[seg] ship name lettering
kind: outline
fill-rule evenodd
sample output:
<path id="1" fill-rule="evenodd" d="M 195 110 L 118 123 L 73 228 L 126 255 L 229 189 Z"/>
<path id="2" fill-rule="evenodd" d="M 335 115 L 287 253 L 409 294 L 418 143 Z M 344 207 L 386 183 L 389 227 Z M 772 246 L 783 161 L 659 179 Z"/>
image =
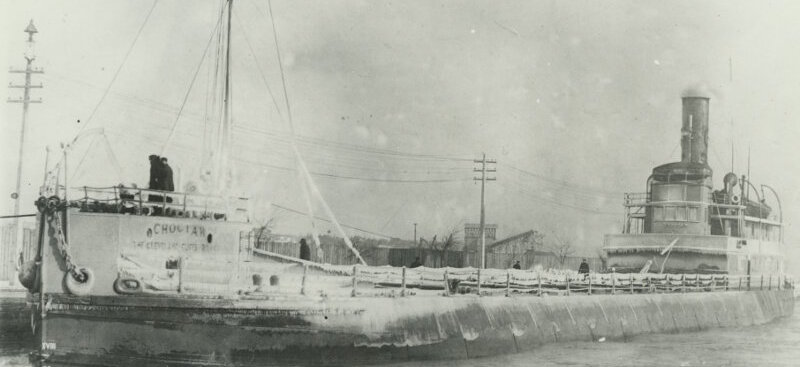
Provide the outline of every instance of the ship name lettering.
<path id="1" fill-rule="evenodd" d="M 191 225 L 184 225 L 172 223 L 163 223 L 161 224 L 153 224 L 152 230 L 154 234 L 173 234 L 177 233 L 180 234 L 185 233 L 193 236 L 197 236 L 204 237 L 206 234 L 206 230 L 203 226 Z"/>

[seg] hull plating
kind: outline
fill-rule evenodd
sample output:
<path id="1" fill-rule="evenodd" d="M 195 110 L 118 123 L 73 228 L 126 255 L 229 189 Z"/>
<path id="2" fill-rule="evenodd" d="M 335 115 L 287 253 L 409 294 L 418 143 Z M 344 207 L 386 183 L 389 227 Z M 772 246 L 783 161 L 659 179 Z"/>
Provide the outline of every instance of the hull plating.
<path id="1" fill-rule="evenodd" d="M 650 294 L 553 297 L 485 297 L 465 296 L 445 297 L 365 298 L 311 300 L 306 298 L 254 300 L 239 300 L 151 297 L 80 297 L 56 296 L 51 298 L 47 315 L 42 323 L 42 347 L 46 362 L 112 365 L 167 365 L 194 364 L 245 365 L 298 364 L 302 365 L 375 363 L 410 360 L 459 359 L 526 351 L 546 343 L 596 340 L 600 338 L 622 339 L 641 334 L 697 331 L 709 328 L 761 324 L 791 314 L 794 306 L 792 290 L 672 294 Z"/>

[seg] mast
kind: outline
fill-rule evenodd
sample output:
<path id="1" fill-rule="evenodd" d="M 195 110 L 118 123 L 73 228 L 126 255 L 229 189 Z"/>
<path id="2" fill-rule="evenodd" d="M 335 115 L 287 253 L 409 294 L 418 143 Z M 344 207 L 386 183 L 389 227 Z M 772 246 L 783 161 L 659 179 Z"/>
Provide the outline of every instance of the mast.
<path id="1" fill-rule="evenodd" d="M 25 138 L 28 109 L 30 103 L 42 103 L 41 99 L 35 100 L 30 100 L 30 88 L 42 88 L 41 84 L 35 85 L 31 85 L 31 74 L 43 74 L 43 69 L 32 67 L 32 63 L 35 59 L 34 48 L 34 34 L 38 32 L 31 19 L 24 32 L 28 34 L 27 45 L 28 43 L 28 49 L 25 54 L 26 64 L 25 70 L 10 69 L 9 73 L 25 73 L 25 81 L 24 85 L 15 85 L 9 84 L 9 88 L 23 88 L 23 97 L 20 99 L 8 99 L 7 103 L 22 103 L 23 107 L 19 147 L 19 153 L 15 191 L 13 196 L 14 202 L 14 224 L 16 235 L 16 253 L 20 254 L 23 244 L 23 233 L 19 217 L 19 211 L 21 196 L 21 186 L 22 170 L 24 155 Z"/>
<path id="2" fill-rule="evenodd" d="M 229 157 L 231 126 L 231 105 L 230 101 L 231 93 L 230 61 L 231 55 L 231 39 L 232 17 L 233 0 L 228 0 L 227 15 L 226 40 L 224 97 L 223 98 L 223 118 L 222 123 L 221 160 L 220 173 L 222 176 L 222 181 L 218 188 L 221 191 L 229 188 L 230 172 Z"/>

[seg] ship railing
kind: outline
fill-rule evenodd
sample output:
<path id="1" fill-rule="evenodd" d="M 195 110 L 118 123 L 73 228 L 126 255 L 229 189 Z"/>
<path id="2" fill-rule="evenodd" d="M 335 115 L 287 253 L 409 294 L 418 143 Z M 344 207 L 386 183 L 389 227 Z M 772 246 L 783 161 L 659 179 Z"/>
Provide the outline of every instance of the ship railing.
<path id="1" fill-rule="evenodd" d="M 179 258 L 172 270 L 141 268 L 136 260 L 129 261 L 123 272 L 140 280 L 156 293 L 169 292 L 186 294 L 227 295 L 247 297 L 314 295 L 329 297 L 399 297 L 422 295 L 457 296 L 466 295 L 491 296 L 546 296 L 646 294 L 769 290 L 794 288 L 794 279 L 784 274 L 731 275 L 727 274 L 674 274 L 600 273 L 579 274 L 574 271 L 555 270 L 543 271 L 507 269 L 445 268 L 339 265 L 308 263 L 269 263 L 249 262 L 236 267 L 232 264 Z"/>
<path id="2" fill-rule="evenodd" d="M 646 192 L 638 192 L 636 193 L 625 193 L 624 198 L 623 205 L 627 207 L 632 207 L 643 206 L 647 204 L 650 200 L 650 194 Z"/>
<path id="3" fill-rule="evenodd" d="M 546 272 L 510 269 L 438 268 L 419 268 L 373 267 L 353 266 L 352 294 L 361 296 L 378 295 L 387 295 L 386 289 L 399 288 L 399 292 L 392 292 L 392 294 L 411 295 L 428 291 L 436 291 L 444 295 L 475 294 L 483 296 L 498 295 L 542 295 L 672 293 L 766 290 L 792 288 L 795 280 L 784 274 L 735 275 L 723 274 L 650 274 L 628 273 L 598 273 L 580 274 L 568 271 L 552 271 Z"/>
<path id="4" fill-rule="evenodd" d="M 142 215 L 150 215 L 222 220 L 234 218 L 239 219 L 247 218 L 248 198 L 218 196 L 160 190 L 144 189 L 119 185 L 110 187 L 95 187 L 85 186 L 72 188 L 70 198 L 70 206 L 77 207 L 86 212 L 97 212 Z"/>

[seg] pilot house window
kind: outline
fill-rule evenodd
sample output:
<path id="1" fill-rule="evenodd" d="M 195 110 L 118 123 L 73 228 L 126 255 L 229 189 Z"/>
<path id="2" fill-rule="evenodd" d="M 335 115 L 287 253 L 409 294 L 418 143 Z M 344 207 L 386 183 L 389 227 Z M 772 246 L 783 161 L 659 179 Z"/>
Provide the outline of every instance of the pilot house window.
<path id="1" fill-rule="evenodd" d="M 653 209 L 653 216 L 656 221 L 684 221 L 699 222 L 700 214 L 700 207 L 682 206 L 655 206 Z"/>

